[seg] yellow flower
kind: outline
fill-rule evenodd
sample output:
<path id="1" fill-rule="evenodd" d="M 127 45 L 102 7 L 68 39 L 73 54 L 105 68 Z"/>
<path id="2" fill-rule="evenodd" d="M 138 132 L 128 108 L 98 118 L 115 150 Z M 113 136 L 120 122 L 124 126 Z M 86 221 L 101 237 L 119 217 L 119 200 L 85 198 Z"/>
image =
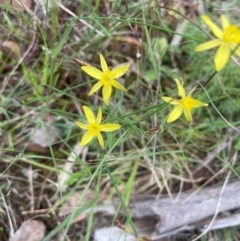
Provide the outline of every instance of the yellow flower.
<path id="1" fill-rule="evenodd" d="M 178 79 L 175 79 L 177 86 L 178 90 L 178 94 L 179 98 L 178 99 L 174 99 L 170 97 L 162 97 L 162 99 L 166 102 L 171 103 L 169 104 L 175 105 L 175 107 L 170 114 L 167 120 L 168 123 L 172 122 L 179 118 L 183 112 L 186 118 L 190 123 L 192 120 L 191 110 L 194 108 L 202 107 L 204 106 L 208 106 L 208 104 L 206 104 L 197 100 L 193 99 L 190 94 L 186 96 L 185 91 L 182 85 Z"/>
<path id="2" fill-rule="evenodd" d="M 128 70 L 129 69 L 129 65 L 121 66 L 116 67 L 111 70 L 109 69 L 107 64 L 103 56 L 100 53 L 100 60 L 102 71 L 94 67 L 90 66 L 85 66 L 81 67 L 82 70 L 86 72 L 90 76 L 99 80 L 92 88 L 89 93 L 89 96 L 96 92 L 99 89 L 103 86 L 102 91 L 103 99 L 105 104 L 108 105 L 110 96 L 111 96 L 112 91 L 112 87 L 114 87 L 123 91 L 127 91 L 122 85 L 118 83 L 115 79 L 120 77 L 124 75 Z"/>
<path id="3" fill-rule="evenodd" d="M 218 47 L 218 49 L 214 59 L 216 72 L 217 71 L 219 71 L 224 68 L 230 57 L 231 53 L 231 51 L 235 50 L 236 55 L 240 57 L 240 50 L 239 46 L 236 50 L 237 45 L 240 44 L 240 32 L 239 28 L 235 25 L 230 25 L 227 19 L 224 15 L 221 15 L 221 16 L 223 31 L 214 23 L 212 21 L 208 16 L 204 15 L 203 14 L 202 18 L 206 24 L 211 29 L 213 33 L 216 37 L 216 39 L 208 41 L 205 43 L 198 45 L 195 49 L 195 51 L 203 51 L 214 48 L 214 47 Z"/>
<path id="4" fill-rule="evenodd" d="M 86 106 L 83 106 L 83 109 L 88 122 L 88 124 L 85 124 L 78 121 L 74 122 L 81 128 L 87 130 L 87 131 L 83 136 L 80 143 L 81 146 L 85 145 L 92 141 L 92 140 L 96 136 L 102 149 L 104 148 L 104 142 L 101 133 L 100 134 L 101 131 L 108 132 L 114 131 L 121 128 L 121 125 L 117 124 L 101 124 L 102 116 L 102 112 L 101 108 L 99 108 L 98 113 L 96 119 L 91 109 Z"/>

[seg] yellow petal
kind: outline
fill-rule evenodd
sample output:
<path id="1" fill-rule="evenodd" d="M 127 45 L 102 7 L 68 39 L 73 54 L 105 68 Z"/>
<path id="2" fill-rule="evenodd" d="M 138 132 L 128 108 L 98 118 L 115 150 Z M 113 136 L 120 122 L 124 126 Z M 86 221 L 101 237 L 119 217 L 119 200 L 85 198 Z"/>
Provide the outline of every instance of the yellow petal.
<path id="1" fill-rule="evenodd" d="M 181 98 L 185 98 L 185 91 L 182 85 L 178 79 L 176 77 L 175 80 L 177 85 L 178 91 L 178 96 L 183 97 Z"/>
<path id="2" fill-rule="evenodd" d="M 77 121 L 74 123 L 80 127 L 80 128 L 84 129 L 88 129 L 88 126 L 90 125 L 82 123 L 78 121 Z"/>
<path id="3" fill-rule="evenodd" d="M 217 71 L 219 71 L 224 68 L 230 57 L 230 48 L 229 44 L 222 43 L 218 49 L 214 59 L 215 65 L 216 72 Z"/>
<path id="4" fill-rule="evenodd" d="M 114 78 L 117 78 L 123 76 L 128 70 L 130 66 L 128 65 L 124 66 L 121 66 L 113 68 L 113 70 L 111 72 Z"/>
<path id="5" fill-rule="evenodd" d="M 90 135 L 89 132 L 86 132 L 83 136 L 81 140 L 80 145 L 83 146 L 87 144 L 92 141 L 92 140 L 94 136 Z"/>
<path id="6" fill-rule="evenodd" d="M 181 105 L 179 105 L 175 107 L 174 108 L 170 114 L 167 120 L 167 123 L 173 122 L 174 121 L 180 117 L 183 111 L 183 106 Z"/>
<path id="7" fill-rule="evenodd" d="M 108 86 L 103 86 L 102 92 L 103 98 L 104 103 L 107 105 L 108 105 L 109 101 L 112 91 L 112 86 L 110 85 Z"/>
<path id="8" fill-rule="evenodd" d="M 94 123 L 97 121 L 95 121 L 95 117 L 92 111 L 89 107 L 85 106 L 83 106 L 83 109 L 86 117 L 88 121 L 88 123 L 91 123 L 89 124 Z"/>
<path id="9" fill-rule="evenodd" d="M 97 117 L 96 120 L 97 123 L 100 124 L 102 119 L 102 111 L 101 106 L 98 111 Z"/>
<path id="10" fill-rule="evenodd" d="M 90 91 L 88 95 L 90 96 L 91 95 L 97 91 L 97 90 L 103 86 L 101 82 L 99 80 L 92 88 Z"/>
<path id="11" fill-rule="evenodd" d="M 100 54 L 100 59 L 101 67 L 104 73 L 105 72 L 108 70 L 108 66 L 102 54 Z"/>
<path id="12" fill-rule="evenodd" d="M 96 68 L 91 66 L 84 66 L 80 68 L 82 69 L 82 70 L 92 77 L 97 79 L 101 79 L 101 78 L 103 74 L 103 72 Z"/>
<path id="13" fill-rule="evenodd" d="M 104 148 L 104 142 L 101 134 L 100 133 L 97 135 L 98 141 L 99 143 L 103 150 Z"/>
<path id="14" fill-rule="evenodd" d="M 223 33 L 223 31 L 214 23 L 212 21 L 207 15 L 202 15 L 202 19 L 203 19 L 206 25 L 208 25 L 208 26 L 212 31 L 216 37 L 222 39 Z"/>
<path id="15" fill-rule="evenodd" d="M 168 103 L 173 104 L 171 105 L 176 105 L 180 104 L 180 100 L 176 100 L 172 98 L 163 96 L 162 98 L 161 96 L 161 99 Z"/>
<path id="16" fill-rule="evenodd" d="M 192 98 L 193 97 L 188 96 L 187 98 L 191 98 L 191 110 L 193 108 L 197 108 L 201 107 L 208 106 L 208 104 L 202 102 Z"/>
<path id="17" fill-rule="evenodd" d="M 190 122 L 192 121 L 192 116 L 190 110 L 188 110 L 184 109 L 184 114 L 187 120 Z"/>
<path id="18" fill-rule="evenodd" d="M 228 27 L 230 26 L 229 22 L 225 15 L 221 15 L 221 17 L 223 29 L 224 30 Z"/>
<path id="19" fill-rule="evenodd" d="M 127 89 L 126 89 L 120 84 L 115 80 L 112 81 L 112 86 L 114 86 L 114 87 L 123 91 L 127 91 Z"/>
<path id="20" fill-rule="evenodd" d="M 223 41 L 220 39 L 213 39 L 215 40 L 211 40 L 199 45 L 195 48 L 195 51 L 199 52 L 200 51 L 204 51 L 210 49 L 211 49 L 220 45 Z"/>
<path id="21" fill-rule="evenodd" d="M 121 127 L 121 125 L 117 124 L 102 124 L 101 126 L 100 124 L 101 130 L 101 131 L 108 132 L 114 131 L 120 129 Z"/>

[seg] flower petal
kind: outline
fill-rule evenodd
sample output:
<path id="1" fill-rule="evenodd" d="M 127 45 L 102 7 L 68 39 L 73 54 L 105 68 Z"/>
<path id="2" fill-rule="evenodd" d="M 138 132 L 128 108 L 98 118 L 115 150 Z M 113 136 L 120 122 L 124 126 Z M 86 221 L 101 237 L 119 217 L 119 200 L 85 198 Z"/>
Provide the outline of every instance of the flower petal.
<path id="1" fill-rule="evenodd" d="M 180 117 L 183 111 L 183 106 L 181 105 L 179 105 L 175 107 L 174 108 L 171 112 L 167 120 L 167 123 L 173 122 L 174 121 Z"/>
<path id="2" fill-rule="evenodd" d="M 102 54 L 100 54 L 100 60 L 102 71 L 105 72 L 110 69 L 107 68 L 109 67 L 108 66 Z"/>
<path id="3" fill-rule="evenodd" d="M 112 86 L 110 85 L 108 86 L 103 86 L 102 92 L 103 98 L 104 103 L 107 105 L 108 105 L 110 96 L 111 96 L 112 90 Z"/>
<path id="4" fill-rule="evenodd" d="M 230 57 L 230 48 L 229 44 L 222 43 L 218 49 L 214 59 L 215 65 L 216 72 L 217 71 L 219 71 L 224 68 L 224 67 L 228 61 Z"/>
<path id="5" fill-rule="evenodd" d="M 190 122 L 192 121 L 192 116 L 190 110 L 188 110 L 184 109 L 184 114 L 187 120 Z"/>
<path id="6" fill-rule="evenodd" d="M 177 85 L 178 91 L 178 95 L 183 98 L 185 98 L 186 94 L 185 96 L 185 91 L 182 85 L 178 79 L 176 77 L 175 80 Z"/>
<path id="7" fill-rule="evenodd" d="M 83 109 L 89 124 L 94 123 L 96 122 L 95 117 L 92 111 L 89 107 L 85 106 L 83 106 Z"/>
<path id="8" fill-rule="evenodd" d="M 216 37 L 222 39 L 223 33 L 223 31 L 214 23 L 212 21 L 207 15 L 202 15 L 202 18 L 205 23 L 212 31 Z"/>
<path id="9" fill-rule="evenodd" d="M 96 120 L 97 123 L 100 124 L 102 119 L 102 111 L 101 106 L 98 111 L 97 117 Z"/>
<path id="10" fill-rule="evenodd" d="M 89 132 L 86 132 L 83 136 L 80 143 L 78 143 L 82 146 L 86 145 L 87 144 L 92 141 L 92 140 L 94 136 L 89 134 Z"/>
<path id="11" fill-rule="evenodd" d="M 91 95 L 94 93 L 104 85 L 100 82 L 102 81 L 98 81 L 92 88 L 89 93 L 88 95 L 90 96 Z"/>
<path id="12" fill-rule="evenodd" d="M 205 106 L 208 106 L 208 104 L 202 102 L 192 98 L 193 97 L 188 96 L 185 98 L 191 98 L 191 110 L 193 108 L 197 108 Z"/>
<path id="13" fill-rule="evenodd" d="M 176 100 L 172 98 L 163 96 L 162 98 L 161 96 L 161 99 L 168 103 L 173 105 L 177 105 L 180 104 L 181 101 L 180 100 Z"/>
<path id="14" fill-rule="evenodd" d="M 104 142 L 101 134 L 100 133 L 97 135 L 98 141 L 99 143 L 103 150 L 104 148 Z"/>
<path id="15" fill-rule="evenodd" d="M 210 49 L 211 49 L 220 45 L 223 41 L 220 39 L 213 39 L 215 40 L 211 40 L 199 45 L 195 48 L 195 51 L 199 52 L 200 51 L 204 51 Z"/>
<path id="16" fill-rule="evenodd" d="M 101 130 L 101 131 L 108 132 L 114 131 L 120 129 L 121 127 L 121 125 L 117 124 L 102 124 L 101 126 L 100 124 Z"/>
<path id="17" fill-rule="evenodd" d="M 124 66 L 120 66 L 113 68 L 111 72 L 113 76 L 113 78 L 117 78 L 123 76 L 128 70 L 130 66 L 128 65 Z"/>
<path id="18" fill-rule="evenodd" d="M 123 91 L 127 91 L 127 89 L 126 89 L 120 84 L 115 80 L 112 81 L 112 86 L 114 86 L 114 87 Z"/>
<path id="19" fill-rule="evenodd" d="M 96 68 L 91 66 L 82 66 L 81 69 L 85 72 L 92 77 L 97 79 L 101 79 L 101 78 L 103 74 L 103 72 Z"/>
<path id="20" fill-rule="evenodd" d="M 88 129 L 88 126 L 90 125 L 82 123 L 78 121 L 77 121 L 74 123 L 80 127 L 80 128 L 84 129 Z"/>
<path id="21" fill-rule="evenodd" d="M 229 22 L 225 15 L 222 14 L 221 17 L 223 29 L 224 30 L 228 27 L 230 26 Z"/>

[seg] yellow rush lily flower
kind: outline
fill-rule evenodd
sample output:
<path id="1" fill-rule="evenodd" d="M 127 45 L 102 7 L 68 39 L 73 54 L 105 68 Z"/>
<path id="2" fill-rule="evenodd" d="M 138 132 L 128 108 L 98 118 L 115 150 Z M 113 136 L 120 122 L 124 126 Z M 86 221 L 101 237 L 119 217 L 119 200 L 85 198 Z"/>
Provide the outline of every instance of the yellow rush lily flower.
<path id="1" fill-rule="evenodd" d="M 127 91 L 122 85 L 118 83 L 115 79 L 120 77 L 124 75 L 128 70 L 129 69 L 129 65 L 121 66 L 116 67 L 111 70 L 109 69 L 107 64 L 103 56 L 100 53 L 100 62 L 102 70 L 102 71 L 94 67 L 90 66 L 85 66 L 81 67 L 82 70 L 92 77 L 95 78 L 99 80 L 92 88 L 89 93 L 89 96 L 96 92 L 99 89 L 103 86 L 102 90 L 103 100 L 106 105 L 108 105 L 110 96 L 111 96 L 112 91 L 112 87 L 114 87 L 123 91 Z"/>
<path id="2" fill-rule="evenodd" d="M 214 59 L 216 72 L 217 71 L 219 71 L 224 68 L 230 57 L 231 53 L 234 49 L 236 49 L 234 53 L 239 57 L 240 57 L 240 50 L 239 46 L 236 50 L 237 45 L 240 44 L 240 31 L 237 25 L 230 25 L 230 24 L 227 19 L 224 15 L 221 15 L 222 24 L 223 30 L 220 29 L 208 16 L 204 15 L 203 14 L 202 18 L 206 25 L 211 29 L 213 33 L 216 37 L 216 39 L 208 41 L 205 43 L 198 45 L 195 49 L 195 51 L 203 51 L 214 48 L 214 47 L 218 47 L 218 49 Z"/>
<path id="3" fill-rule="evenodd" d="M 121 128 L 121 125 L 117 124 L 110 124 L 112 123 L 106 124 L 101 124 L 102 116 L 102 112 L 101 108 L 99 108 L 98 113 L 96 119 L 91 109 L 86 106 L 83 106 L 83 109 L 88 122 L 88 124 L 85 124 L 78 121 L 74 122 L 81 128 L 87 130 L 87 131 L 83 136 L 81 140 L 80 145 L 83 146 L 91 142 L 94 137 L 97 137 L 99 143 L 103 150 L 104 146 L 104 142 L 101 133 L 100 134 L 101 131 L 106 132 L 111 132 L 117 130 Z"/>
<path id="4" fill-rule="evenodd" d="M 175 107 L 170 114 L 167 120 L 167 123 L 173 122 L 174 121 L 180 117 L 182 113 L 183 112 L 186 118 L 190 123 L 192 120 L 191 110 L 194 108 L 202 107 L 204 106 L 208 106 L 208 104 L 206 104 L 197 100 L 192 98 L 191 96 L 191 92 L 190 94 L 186 96 L 183 86 L 178 79 L 175 79 L 177 85 L 178 91 L 178 96 L 180 97 L 179 99 L 175 99 L 170 97 L 162 97 L 162 100 L 169 103 L 173 105 L 175 105 Z"/>

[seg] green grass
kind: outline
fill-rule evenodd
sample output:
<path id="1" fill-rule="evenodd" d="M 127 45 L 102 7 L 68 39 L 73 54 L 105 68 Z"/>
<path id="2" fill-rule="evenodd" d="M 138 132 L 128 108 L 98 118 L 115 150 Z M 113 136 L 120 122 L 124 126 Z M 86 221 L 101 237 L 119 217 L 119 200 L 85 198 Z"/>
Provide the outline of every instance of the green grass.
<path id="1" fill-rule="evenodd" d="M 0 132 L 2 140 L 0 146 L 1 166 L 0 170 L 1 180 L 8 185 L 1 185 L 5 201 L 14 210 L 15 230 L 25 220 L 39 216 L 47 226 L 46 241 L 55 239 L 65 240 L 67 236 L 71 240 L 91 240 L 92 231 L 96 228 L 94 221 L 94 208 L 103 201 L 118 197 L 120 201 L 119 207 L 123 212 L 134 233 L 138 235 L 127 209 L 131 196 L 138 194 L 164 194 L 178 191 L 182 181 L 191 184 L 195 188 L 204 184 L 215 175 L 211 184 L 221 183 L 231 171 L 231 178 L 239 178 L 239 163 L 231 164 L 232 157 L 239 149 L 238 127 L 240 123 L 239 116 L 240 101 L 239 97 L 239 67 L 231 60 L 221 72 L 214 75 L 206 86 L 202 86 L 214 72 L 214 62 L 215 50 L 197 53 L 193 50 L 198 44 L 207 41 L 208 37 L 197 26 L 209 32 L 196 13 L 190 18 L 184 5 L 175 12 L 162 8 L 166 14 L 162 15 L 157 2 L 143 1 L 95 1 L 83 0 L 81 1 L 61 1 L 64 8 L 58 7 L 49 11 L 47 15 L 42 14 L 41 9 L 34 11 L 15 12 L 9 5 L 3 5 L 1 11 L 0 28 L 2 44 L 0 51 Z M 96 139 L 88 145 L 85 157 L 82 153 L 76 158 L 67 182 L 67 188 L 63 192 L 57 185 L 60 172 L 68 173 L 64 166 L 68 157 L 81 138 L 84 132 L 75 125 L 74 121 L 86 122 L 82 109 L 82 105 L 87 105 L 96 113 L 98 108 L 102 106 L 104 122 L 118 123 L 123 127 L 118 131 L 103 134 L 106 149 L 102 151 Z M 109 66 L 116 66 L 120 64 L 130 64 L 130 70 L 118 81 L 128 89 L 127 93 L 114 89 L 109 106 L 103 104 L 101 90 L 89 97 L 88 93 L 96 81 L 81 70 L 80 65 L 73 61 L 74 57 L 100 69 L 99 53 L 103 54 Z M 193 109 L 193 121 L 190 125 L 183 115 L 175 122 L 168 124 L 166 120 L 173 106 L 162 101 L 161 96 L 177 97 L 175 78 L 183 78 L 187 94 L 198 84 L 197 88 L 193 93 L 193 97 L 210 105 L 206 108 Z M 233 137 L 229 147 L 219 152 L 201 177 L 193 177 L 192 173 L 201 165 L 206 156 L 227 140 Z M 62 220 L 56 214 L 59 210 L 77 190 L 79 197 L 71 214 Z M 236 228 L 232 231 L 226 230 L 210 232 L 201 240 L 208 240 L 211 236 L 226 240 L 235 240 L 240 230 Z M 220 26 L 219 15 L 220 1 L 205 1 L 207 12 Z M 92 210 L 84 228 L 70 222 L 89 208 Z M 183 20 L 182 15 L 186 15 L 188 20 L 184 33 L 177 33 L 175 30 L 178 23 Z M 40 146 L 32 143 L 34 135 L 41 128 L 43 141 L 46 146 Z M 235 3 L 229 3 L 224 12 L 231 21 L 237 23 L 236 16 L 231 10 Z M 169 45 L 174 34 L 182 36 L 182 40 L 177 47 Z M 10 221 L 1 202 L 0 215 L 6 224 Z M 8 240 L 9 226 L 5 225 L 0 231 L 4 240 Z M 49 211 L 40 215 L 29 210 L 49 209 Z M 21 211 L 30 211 L 24 216 Z M 141 53 L 141 58 L 136 57 L 137 53 Z M 20 56 L 15 47 L 20 49 Z M 225 166 L 224 172 L 218 173 Z M 169 4 L 169 8 L 175 7 Z"/>

